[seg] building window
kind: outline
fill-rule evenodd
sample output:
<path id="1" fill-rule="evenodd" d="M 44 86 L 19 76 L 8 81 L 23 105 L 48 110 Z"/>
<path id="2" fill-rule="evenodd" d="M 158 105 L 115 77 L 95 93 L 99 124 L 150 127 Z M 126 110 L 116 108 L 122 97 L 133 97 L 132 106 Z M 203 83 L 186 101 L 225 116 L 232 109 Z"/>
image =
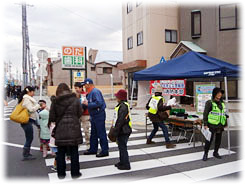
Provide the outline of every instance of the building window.
<path id="1" fill-rule="evenodd" d="M 201 13 L 198 9 L 198 11 L 192 11 L 191 14 L 191 32 L 192 38 L 199 38 L 201 35 Z"/>
<path id="2" fill-rule="evenodd" d="M 142 0 L 138 0 L 140 1 L 136 1 L 136 7 L 140 6 L 142 4 Z"/>
<path id="3" fill-rule="evenodd" d="M 220 5 L 219 8 L 219 30 L 222 31 L 229 30 L 233 30 L 238 28 L 237 15 L 237 5 L 235 4 L 228 4 L 226 5 Z"/>
<path id="4" fill-rule="evenodd" d="M 142 31 L 138 33 L 137 34 L 137 46 L 143 45 L 143 31 Z"/>
<path id="5" fill-rule="evenodd" d="M 103 70 L 103 74 L 112 74 L 112 68 L 110 67 L 104 67 Z"/>
<path id="6" fill-rule="evenodd" d="M 95 67 L 91 67 L 91 71 L 95 71 Z"/>
<path id="7" fill-rule="evenodd" d="M 128 49 L 132 49 L 133 47 L 133 37 L 129 37 L 127 41 L 128 41 Z"/>
<path id="8" fill-rule="evenodd" d="M 133 3 L 129 2 L 127 4 L 127 14 L 131 12 L 133 8 L 132 4 Z"/>
<path id="9" fill-rule="evenodd" d="M 165 30 L 165 42 L 168 43 L 177 43 L 177 31 L 175 30 Z"/>

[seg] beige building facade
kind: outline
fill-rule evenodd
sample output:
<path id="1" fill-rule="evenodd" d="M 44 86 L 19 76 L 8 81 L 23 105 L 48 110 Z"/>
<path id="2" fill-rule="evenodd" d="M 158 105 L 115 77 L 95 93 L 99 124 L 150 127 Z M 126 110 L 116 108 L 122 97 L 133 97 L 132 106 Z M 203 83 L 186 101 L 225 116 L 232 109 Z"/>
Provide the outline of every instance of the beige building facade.
<path id="1" fill-rule="evenodd" d="M 208 6 L 203 6 L 198 4 L 188 5 L 172 2 L 166 2 L 157 5 L 144 3 L 127 3 L 122 6 L 122 23 L 123 45 L 123 64 L 118 67 L 125 72 L 124 85 L 127 90 L 128 88 L 129 100 L 131 94 L 133 73 L 158 64 L 162 56 L 167 60 L 181 55 L 189 51 L 195 51 L 236 65 L 240 64 L 239 58 L 240 22 L 240 10 L 238 4 L 215 4 Z M 145 107 L 145 104 L 149 98 L 149 81 L 140 81 L 136 83 L 136 90 L 133 91 L 135 101 L 137 98 L 137 107 Z M 228 83 L 230 99 L 239 99 L 241 96 L 239 88 L 241 81 L 232 79 Z M 187 94 L 191 96 L 195 96 L 195 85 L 200 84 L 206 84 L 202 81 L 196 82 L 187 80 Z M 186 104 L 195 104 L 194 98 L 180 97 L 180 102 Z M 224 88 L 224 82 L 214 82 L 216 86 Z"/>
<path id="2" fill-rule="evenodd" d="M 176 46 L 179 41 L 179 13 L 177 4 L 170 1 L 168 3 L 160 4 L 148 4 L 145 2 L 141 3 L 137 3 L 131 2 L 127 3 L 122 6 L 122 15 L 123 59 L 123 64 L 118 67 L 125 72 L 124 85 L 127 90 L 130 98 L 131 93 L 132 81 L 133 72 L 134 72 L 150 67 L 159 63 L 163 56 L 167 61 L 169 59 L 170 55 Z M 134 99 L 137 99 L 137 106 L 145 106 L 146 101 L 149 97 L 149 81 L 140 81 L 136 83 L 136 89 L 134 92 Z"/>

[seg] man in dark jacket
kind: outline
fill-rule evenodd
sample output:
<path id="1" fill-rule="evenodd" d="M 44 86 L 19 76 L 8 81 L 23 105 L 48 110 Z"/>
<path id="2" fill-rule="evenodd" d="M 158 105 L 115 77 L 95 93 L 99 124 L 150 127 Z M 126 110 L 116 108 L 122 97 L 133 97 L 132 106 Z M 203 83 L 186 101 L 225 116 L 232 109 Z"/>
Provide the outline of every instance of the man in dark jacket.
<path id="1" fill-rule="evenodd" d="M 172 108 L 169 106 L 165 106 L 163 105 L 164 101 L 164 99 L 162 96 L 162 88 L 160 85 L 156 87 L 155 95 L 154 95 L 151 97 L 146 105 L 146 109 L 148 110 L 148 115 L 153 124 L 154 129 L 152 131 L 146 142 L 147 144 L 151 144 L 156 143 L 152 141 L 152 139 L 155 135 L 159 128 L 159 127 L 162 129 L 164 137 L 165 137 L 166 145 L 166 149 L 173 148 L 177 145 L 171 143 L 168 134 L 168 130 L 165 124 L 164 123 L 163 119 L 165 119 L 168 117 L 168 113 L 166 111 L 170 110 Z M 162 118 L 163 115 L 166 118 Z"/>
<path id="2" fill-rule="evenodd" d="M 91 127 L 90 142 L 90 149 L 85 152 L 84 155 L 91 155 L 96 154 L 96 157 L 104 157 L 109 156 L 109 149 L 106 131 L 105 124 L 106 115 L 105 111 L 106 105 L 103 97 L 101 92 L 96 88 L 94 87 L 92 79 L 88 78 L 84 81 L 84 85 L 88 94 L 87 95 L 87 101 L 82 102 L 86 105 L 87 105 L 90 116 Z M 97 155 L 98 147 L 98 139 L 100 140 L 101 152 Z"/>
<path id="3" fill-rule="evenodd" d="M 129 161 L 129 158 L 127 148 L 127 144 L 129 137 L 132 132 L 132 127 L 131 118 L 129 110 L 130 108 L 128 103 L 127 102 L 127 93 L 125 90 L 121 89 L 115 95 L 117 99 L 118 103 L 118 104 L 115 108 L 114 117 L 113 122 L 115 123 L 114 134 L 114 135 L 117 139 L 120 157 L 120 162 L 114 165 L 120 170 L 130 170 L 131 168 Z"/>
<path id="4" fill-rule="evenodd" d="M 69 151 L 71 158 L 71 174 L 72 178 L 76 178 L 81 176 L 79 162 L 78 145 L 83 143 L 83 139 L 81 131 L 81 125 L 79 120 L 82 115 L 83 110 L 81 105 L 79 99 L 76 98 L 76 94 L 71 92 L 69 88 L 65 83 L 61 83 L 58 87 L 56 93 L 56 99 L 52 101 L 50 110 L 49 123 L 54 122 L 56 123 L 55 132 L 54 139 L 55 137 L 55 145 L 58 146 L 57 161 L 57 173 L 59 178 L 61 179 L 65 178 L 66 174 L 66 169 L 65 154 Z"/>
<path id="5" fill-rule="evenodd" d="M 214 88 L 212 94 L 212 100 L 208 100 L 205 105 L 204 113 L 203 114 L 203 118 L 204 128 L 207 129 L 209 128 L 210 132 L 212 133 L 210 141 L 206 140 L 205 144 L 204 151 L 203 161 L 206 161 L 208 158 L 208 152 L 214 136 L 216 134 L 215 142 L 215 146 L 213 156 L 219 159 L 221 159 L 221 157 L 218 153 L 219 148 L 221 143 L 222 133 L 224 131 L 224 127 L 227 126 L 227 121 L 228 115 L 224 114 L 226 113 L 226 108 L 222 98 L 223 93 L 225 92 L 219 88 Z"/>

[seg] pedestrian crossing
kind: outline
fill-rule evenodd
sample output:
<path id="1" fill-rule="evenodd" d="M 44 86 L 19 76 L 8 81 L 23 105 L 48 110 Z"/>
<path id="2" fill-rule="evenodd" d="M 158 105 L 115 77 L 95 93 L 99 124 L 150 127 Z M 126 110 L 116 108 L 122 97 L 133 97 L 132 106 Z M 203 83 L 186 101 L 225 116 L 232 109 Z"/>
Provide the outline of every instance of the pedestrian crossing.
<path id="1" fill-rule="evenodd" d="M 4 109 L 3 117 L 4 121 L 6 121 L 10 120 L 9 116 L 10 116 L 15 107 L 16 106 L 12 105 L 10 106 L 5 106 Z"/>
<path id="2" fill-rule="evenodd" d="M 220 147 L 219 154 L 224 158 L 220 160 L 213 158 L 213 150 L 210 150 L 209 155 L 209 159 L 206 163 L 201 160 L 203 155 L 203 148 L 201 142 L 196 142 L 196 147 L 194 148 L 192 144 L 190 145 L 182 136 L 179 143 L 174 147 L 176 148 L 166 149 L 165 145 L 165 141 L 161 131 L 157 132 L 156 137 L 152 140 L 157 143 L 149 145 L 146 145 L 145 131 L 140 130 L 135 130 L 130 137 L 128 144 L 128 151 L 130 158 L 131 170 L 119 170 L 114 166 L 119 160 L 119 152 L 116 143 L 109 142 L 110 152 L 108 157 L 96 158 L 95 155 L 83 155 L 83 152 L 87 149 L 85 145 L 80 146 L 79 152 L 80 171 L 83 175 L 77 180 L 81 180 L 112 179 L 116 177 L 123 178 L 134 183 L 151 180 L 151 179 L 158 180 L 174 180 L 177 178 L 184 182 L 184 181 L 189 182 L 201 181 L 241 171 L 241 164 L 242 160 L 239 160 L 238 155 L 235 151 L 231 151 L 229 156 L 228 150 Z M 67 166 L 66 178 L 62 180 L 58 180 L 57 173 L 50 170 L 55 158 L 45 158 L 45 163 L 49 170 L 49 174 L 48 175 L 50 182 L 66 182 L 72 180 L 69 169 L 70 161 L 67 161 Z M 176 141 L 178 137 L 173 135 L 172 141 Z M 191 165 L 188 167 L 184 167 L 184 165 Z M 224 172 L 220 172 L 223 170 L 224 168 Z"/>

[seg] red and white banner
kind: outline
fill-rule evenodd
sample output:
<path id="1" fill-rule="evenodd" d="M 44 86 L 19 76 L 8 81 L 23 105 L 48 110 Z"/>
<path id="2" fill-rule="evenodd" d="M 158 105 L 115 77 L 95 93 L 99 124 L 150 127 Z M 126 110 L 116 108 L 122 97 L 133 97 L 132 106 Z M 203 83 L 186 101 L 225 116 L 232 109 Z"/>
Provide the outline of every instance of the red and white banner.
<path id="1" fill-rule="evenodd" d="M 162 94 L 164 96 L 170 95 L 175 96 L 185 96 L 186 94 L 186 80 L 182 79 L 178 80 L 162 80 L 150 81 L 150 94 L 154 94 L 155 92 L 155 87 L 160 84 L 161 85 L 163 89 Z"/>

